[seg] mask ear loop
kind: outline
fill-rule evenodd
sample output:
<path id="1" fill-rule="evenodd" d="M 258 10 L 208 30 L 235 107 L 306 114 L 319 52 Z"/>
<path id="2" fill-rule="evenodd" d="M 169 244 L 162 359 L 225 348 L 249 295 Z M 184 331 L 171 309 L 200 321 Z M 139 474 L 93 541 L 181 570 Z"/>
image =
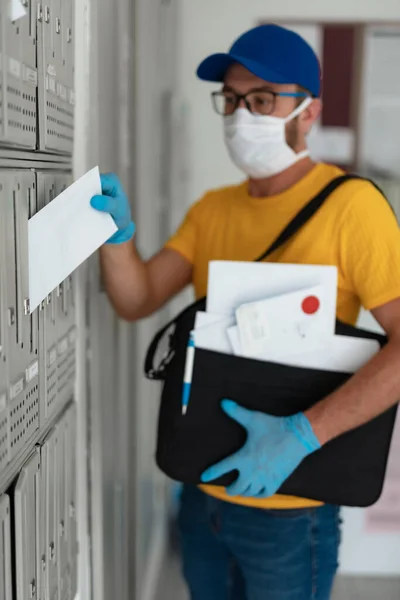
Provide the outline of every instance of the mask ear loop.
<path id="1" fill-rule="evenodd" d="M 299 115 L 309 106 L 310 106 L 314 99 L 315 98 L 309 97 L 307 97 L 285 120 L 285 124 L 291 121 Z"/>
<path id="2" fill-rule="evenodd" d="M 293 120 L 307 108 L 313 101 L 313 97 L 307 97 L 285 120 L 285 124 Z M 297 160 L 296 162 L 310 156 L 310 150 L 306 149 L 301 152 L 296 154 Z"/>

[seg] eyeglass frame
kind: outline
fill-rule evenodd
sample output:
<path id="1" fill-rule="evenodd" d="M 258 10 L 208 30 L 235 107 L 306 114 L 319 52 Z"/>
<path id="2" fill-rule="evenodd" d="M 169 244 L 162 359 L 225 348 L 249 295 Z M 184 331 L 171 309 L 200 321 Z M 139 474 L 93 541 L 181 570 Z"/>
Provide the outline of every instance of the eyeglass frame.
<path id="1" fill-rule="evenodd" d="M 308 97 L 315 98 L 315 96 L 309 93 L 305 92 L 278 92 L 274 91 L 269 88 L 258 88 L 250 91 L 245 94 L 238 94 L 233 90 L 229 88 L 225 90 L 232 93 L 236 98 L 235 106 L 233 112 L 228 115 L 222 114 L 216 109 L 216 105 L 215 98 L 219 95 L 223 94 L 224 90 L 216 91 L 211 93 L 212 101 L 213 106 L 216 113 L 220 116 L 229 116 L 235 113 L 239 106 L 241 101 L 244 100 L 247 109 L 253 114 L 254 114 L 248 101 L 247 100 L 247 95 L 263 92 L 267 92 L 271 94 L 274 99 L 272 108 L 269 114 L 273 113 L 275 109 L 276 105 L 276 98 L 279 97 L 308 98 Z"/>

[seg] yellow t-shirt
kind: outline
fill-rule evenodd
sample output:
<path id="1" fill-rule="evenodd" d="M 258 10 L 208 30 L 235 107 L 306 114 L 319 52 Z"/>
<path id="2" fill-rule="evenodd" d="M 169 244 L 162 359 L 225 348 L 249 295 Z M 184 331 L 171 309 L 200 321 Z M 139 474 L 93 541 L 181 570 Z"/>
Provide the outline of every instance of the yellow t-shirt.
<path id="1" fill-rule="evenodd" d="M 356 324 L 361 304 L 367 311 L 400 297 L 400 230 L 395 217 L 388 203 L 370 182 L 353 180 L 346 183 L 335 191 L 318 212 L 296 235 L 292 240 L 269 257 L 267 261 L 298 264 L 333 265 L 338 267 L 337 317 L 348 324 Z M 274 240 L 300 209 L 332 180 L 343 173 L 339 168 L 319 163 L 297 184 L 280 194 L 262 199 L 249 196 L 247 183 L 209 192 L 198 202 L 192 206 L 177 233 L 165 245 L 178 252 L 193 264 L 193 283 L 197 298 L 207 294 L 208 264 L 212 260 L 254 261 Z M 314 501 L 278 495 L 268 499 L 230 498 L 222 487 L 200 486 L 204 491 L 223 500 L 260 508 L 298 508 L 318 505 Z"/>

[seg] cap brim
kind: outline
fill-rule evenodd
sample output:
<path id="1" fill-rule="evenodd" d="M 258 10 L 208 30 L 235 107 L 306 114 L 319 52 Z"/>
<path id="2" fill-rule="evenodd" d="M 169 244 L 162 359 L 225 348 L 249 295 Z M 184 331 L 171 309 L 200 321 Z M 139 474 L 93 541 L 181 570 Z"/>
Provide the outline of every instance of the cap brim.
<path id="1" fill-rule="evenodd" d="M 239 63 L 256 76 L 268 82 L 278 84 L 289 84 L 294 82 L 288 81 L 286 77 L 276 72 L 257 62 L 247 58 L 232 54 L 219 53 L 210 56 L 203 61 L 199 66 L 197 71 L 197 75 L 201 80 L 213 82 L 223 82 L 227 72 L 230 66 L 235 63 Z"/>

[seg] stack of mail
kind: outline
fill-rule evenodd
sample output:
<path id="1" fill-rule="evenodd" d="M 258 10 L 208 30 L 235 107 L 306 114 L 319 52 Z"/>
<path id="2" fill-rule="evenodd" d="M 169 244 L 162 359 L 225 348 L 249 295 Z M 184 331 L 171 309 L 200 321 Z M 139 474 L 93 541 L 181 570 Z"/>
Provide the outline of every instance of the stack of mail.
<path id="1" fill-rule="evenodd" d="M 337 284 L 337 268 L 330 266 L 298 265 L 270 263 L 257 263 L 222 261 L 210 262 L 206 312 L 197 312 L 193 336 L 195 347 L 228 354 L 294 366 L 350 373 L 357 371 L 379 351 L 379 343 L 374 340 L 335 335 Z"/>

